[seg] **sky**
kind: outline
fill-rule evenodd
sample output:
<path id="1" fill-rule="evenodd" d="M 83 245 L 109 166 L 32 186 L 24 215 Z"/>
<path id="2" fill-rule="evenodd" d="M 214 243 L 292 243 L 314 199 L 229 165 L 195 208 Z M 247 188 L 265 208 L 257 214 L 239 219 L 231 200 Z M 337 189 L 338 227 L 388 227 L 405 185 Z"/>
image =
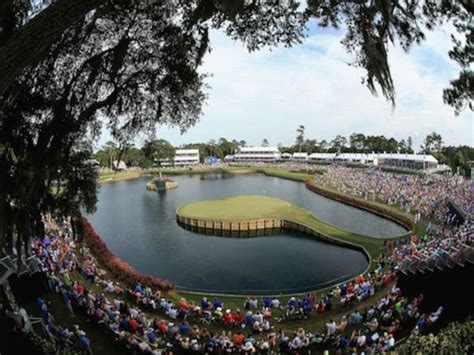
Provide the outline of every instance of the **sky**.
<path id="1" fill-rule="evenodd" d="M 441 29 L 428 33 L 426 40 L 406 53 L 401 48 L 390 48 L 389 58 L 396 91 L 396 109 L 381 96 L 373 96 L 361 82 L 365 71 L 348 65 L 352 59 L 345 51 L 340 42 L 344 32 L 327 29 L 314 29 L 310 23 L 310 30 L 303 44 L 290 48 L 281 47 L 249 53 L 242 42 L 234 42 L 219 31 L 210 32 L 212 51 L 206 55 L 201 71 L 213 75 L 206 80 L 210 87 L 207 91 L 209 96 L 199 122 L 182 135 L 179 130 L 160 126 L 156 137 L 168 140 L 175 146 L 195 142 L 205 142 L 222 137 L 229 139 L 245 140 L 250 145 L 259 146 L 265 137 L 271 145 L 282 144 L 286 146 L 294 143 L 298 125 L 304 125 L 306 138 L 329 141 L 339 134 L 347 137 L 354 132 L 370 135 L 383 135 L 400 139 L 411 136 L 416 151 L 426 135 L 433 131 L 441 134 L 446 145 L 474 145 L 473 112 L 467 111 L 456 117 L 453 108 L 444 104 L 442 98 L 442 90 L 458 75 L 459 67 L 447 57 L 452 45 L 449 31 Z M 104 131 L 99 144 L 105 143 L 111 137 Z"/>

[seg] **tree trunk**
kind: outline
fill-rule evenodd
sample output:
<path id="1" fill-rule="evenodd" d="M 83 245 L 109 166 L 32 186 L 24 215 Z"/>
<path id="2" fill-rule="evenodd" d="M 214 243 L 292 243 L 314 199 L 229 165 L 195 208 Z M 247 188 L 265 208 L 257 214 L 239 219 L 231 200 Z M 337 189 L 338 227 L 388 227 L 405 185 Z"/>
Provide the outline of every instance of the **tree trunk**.
<path id="1" fill-rule="evenodd" d="M 8 281 L 7 281 L 3 284 L 4 292 L 8 301 L 8 303 L 13 312 L 17 313 L 19 311 L 19 307 L 15 297 Z"/>

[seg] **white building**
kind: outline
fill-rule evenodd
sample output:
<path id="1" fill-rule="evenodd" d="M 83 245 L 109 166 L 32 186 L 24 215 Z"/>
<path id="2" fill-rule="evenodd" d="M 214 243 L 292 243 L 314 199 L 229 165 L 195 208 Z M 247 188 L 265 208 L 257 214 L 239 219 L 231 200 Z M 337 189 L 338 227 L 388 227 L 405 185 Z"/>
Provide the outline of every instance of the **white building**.
<path id="1" fill-rule="evenodd" d="M 295 152 L 294 154 L 293 152 L 292 159 L 295 161 L 307 161 L 308 159 L 308 153 L 304 152 Z"/>
<path id="2" fill-rule="evenodd" d="M 438 160 L 431 155 L 419 154 L 384 154 L 379 160 L 379 165 L 386 167 L 404 170 L 408 170 L 425 171 L 429 172 L 438 170 Z"/>
<path id="3" fill-rule="evenodd" d="M 195 165 L 200 163 L 200 159 L 199 150 L 197 149 L 178 149 L 175 151 L 174 164 L 176 166 L 182 166 Z"/>
<path id="4" fill-rule="evenodd" d="M 281 155 L 277 147 L 241 147 L 238 152 L 234 156 L 234 161 L 239 162 L 250 162 L 255 161 L 270 162 L 279 160 Z"/>
<path id="5" fill-rule="evenodd" d="M 438 161 L 431 155 L 419 154 L 381 153 L 343 153 L 339 154 L 331 153 L 314 153 L 308 156 L 308 162 L 321 163 L 325 163 L 338 162 L 348 164 L 359 164 L 375 166 L 380 166 L 400 170 L 415 171 L 434 172 L 439 171 Z"/>
<path id="6" fill-rule="evenodd" d="M 120 161 L 114 160 L 113 163 L 113 169 L 119 171 L 126 171 L 127 169 L 127 167 L 124 161 Z"/>
<path id="7" fill-rule="evenodd" d="M 280 159 L 283 161 L 288 161 L 292 159 L 292 154 L 290 153 L 284 152 L 286 153 L 282 153 Z"/>

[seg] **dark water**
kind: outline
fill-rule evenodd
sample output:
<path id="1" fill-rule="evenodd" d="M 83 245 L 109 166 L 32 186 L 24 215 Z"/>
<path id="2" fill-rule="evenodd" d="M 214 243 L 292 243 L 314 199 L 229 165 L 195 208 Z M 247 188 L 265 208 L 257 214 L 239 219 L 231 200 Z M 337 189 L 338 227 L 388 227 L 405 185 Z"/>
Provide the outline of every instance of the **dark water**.
<path id="1" fill-rule="evenodd" d="M 308 191 L 302 183 L 258 175 L 247 175 L 221 179 L 216 176 L 178 176 L 174 178 L 179 184 L 179 188 L 162 193 L 151 192 L 144 189 L 148 179 L 140 179 L 131 181 L 106 184 L 101 186 L 97 212 L 89 218 L 95 229 L 113 252 L 140 272 L 171 280 L 180 288 L 195 291 L 262 294 L 300 292 L 324 287 L 329 284 L 361 273 L 367 265 L 364 255 L 357 251 L 318 241 L 300 234 L 287 232 L 280 235 L 251 238 L 229 238 L 199 235 L 177 226 L 175 212 L 183 204 L 198 200 L 245 194 L 257 194 L 273 196 L 287 200 L 314 212 L 319 217 L 346 229 L 369 235 L 389 236 L 403 233 L 403 229 L 396 224 L 371 214 L 322 197 Z"/>

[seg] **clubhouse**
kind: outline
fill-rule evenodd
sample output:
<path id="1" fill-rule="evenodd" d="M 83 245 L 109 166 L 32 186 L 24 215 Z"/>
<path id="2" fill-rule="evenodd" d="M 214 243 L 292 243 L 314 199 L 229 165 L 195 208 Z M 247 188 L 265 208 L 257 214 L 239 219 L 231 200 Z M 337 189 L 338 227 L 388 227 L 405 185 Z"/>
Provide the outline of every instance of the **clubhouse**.
<path id="1" fill-rule="evenodd" d="M 253 162 L 257 161 L 264 162 L 274 162 L 280 160 L 281 155 L 277 147 L 241 147 L 239 151 L 234 155 L 234 162 Z"/>
<path id="2" fill-rule="evenodd" d="M 198 149 L 176 149 L 174 159 L 172 163 L 167 159 L 161 161 L 161 165 L 166 166 L 172 166 L 170 165 L 179 166 L 189 166 L 196 165 L 200 163 L 200 157 Z"/>

